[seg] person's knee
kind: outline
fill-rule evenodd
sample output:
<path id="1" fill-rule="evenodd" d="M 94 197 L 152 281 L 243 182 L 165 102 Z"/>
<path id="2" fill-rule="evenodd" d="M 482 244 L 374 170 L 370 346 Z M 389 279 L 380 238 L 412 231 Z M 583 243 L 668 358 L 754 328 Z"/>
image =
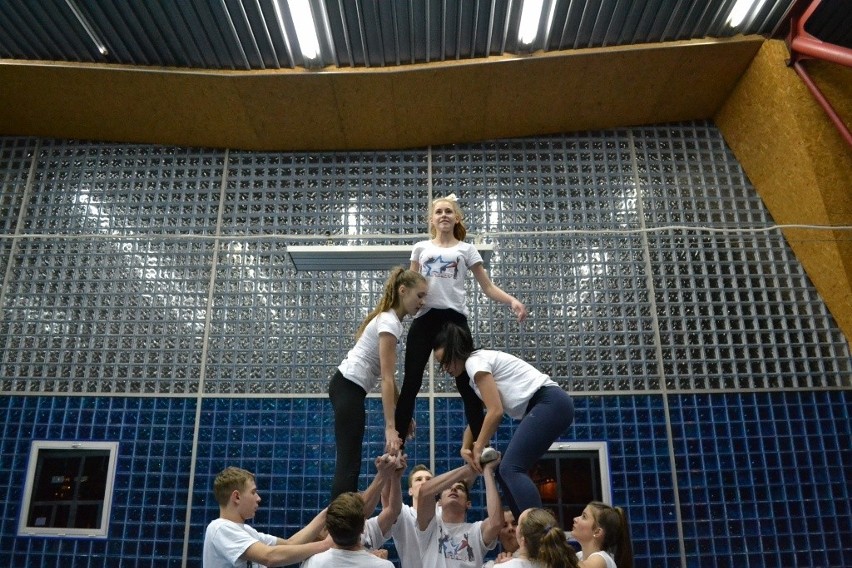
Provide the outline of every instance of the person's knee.
<path id="1" fill-rule="evenodd" d="M 505 481 L 510 483 L 516 475 L 523 472 L 523 468 L 519 469 L 508 462 L 502 461 L 497 467 L 497 475 Z"/>

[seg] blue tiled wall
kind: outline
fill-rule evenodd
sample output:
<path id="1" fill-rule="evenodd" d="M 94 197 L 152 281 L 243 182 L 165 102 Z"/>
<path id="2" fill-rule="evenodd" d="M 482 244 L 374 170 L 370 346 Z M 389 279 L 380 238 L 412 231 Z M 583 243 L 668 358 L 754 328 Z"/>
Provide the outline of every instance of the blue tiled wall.
<path id="1" fill-rule="evenodd" d="M 849 552 L 850 497 L 847 485 L 851 453 L 848 391 L 817 392 L 669 395 L 674 455 L 670 455 L 664 399 L 661 395 L 576 397 L 576 421 L 563 440 L 606 439 L 609 444 L 613 500 L 628 511 L 637 562 L 639 566 L 678 566 L 680 562 L 675 476 L 688 566 L 843 566 Z M 6 483 L 0 553 L 12 565 L 29 563 L 36 557 L 40 566 L 181 566 L 196 401 L 183 399 L 11 396 L 0 399 L 3 411 L 20 419 L 7 422 L 0 445 Z M 263 501 L 254 525 L 284 535 L 293 533 L 326 504 L 334 452 L 329 402 L 322 399 L 219 399 L 205 400 L 202 405 L 189 532 L 188 565 L 199 565 L 205 525 L 219 513 L 210 491 L 214 475 L 228 464 L 253 469 Z M 48 438 L 120 441 L 116 486 L 109 539 L 15 538 L 20 496 L 15 480 L 23 477 L 31 440 Z M 446 397 L 435 402 L 436 467 L 439 471 L 459 465 L 456 451 L 462 426 L 460 400 Z M 369 398 L 370 417 L 361 485 L 369 481 L 370 456 L 381 452 L 380 402 Z M 411 463 L 429 462 L 427 440 L 417 440 L 410 446 Z M 510 438 L 512 425 L 507 419 L 495 436 L 498 447 Z M 476 484 L 474 511 L 483 507 L 481 484 Z M 421 399 L 417 410 L 419 418 L 427 420 L 427 407 Z"/>
<path id="2" fill-rule="evenodd" d="M 195 400 L 176 398 L 71 397 L 65 396 L 2 396 L 0 400 L 3 414 L 6 418 L 0 445 L 4 497 L 0 536 L 0 563 L 5 566 L 24 565 L 53 566 L 103 566 L 180 565 L 183 551 L 185 518 L 189 488 L 192 443 L 195 417 Z M 108 539 L 79 539 L 16 537 L 26 467 L 32 440 L 47 440 L 119 441 L 114 494 Z"/>

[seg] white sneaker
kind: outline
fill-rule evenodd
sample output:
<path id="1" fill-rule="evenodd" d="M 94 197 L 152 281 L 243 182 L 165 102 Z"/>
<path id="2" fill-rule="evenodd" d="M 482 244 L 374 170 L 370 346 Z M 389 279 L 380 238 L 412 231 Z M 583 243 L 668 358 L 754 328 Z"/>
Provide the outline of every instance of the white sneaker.
<path id="1" fill-rule="evenodd" d="M 496 460 L 500 457 L 500 453 L 492 447 L 486 447 L 483 451 L 480 458 L 480 464 L 484 466 L 486 464 Z"/>

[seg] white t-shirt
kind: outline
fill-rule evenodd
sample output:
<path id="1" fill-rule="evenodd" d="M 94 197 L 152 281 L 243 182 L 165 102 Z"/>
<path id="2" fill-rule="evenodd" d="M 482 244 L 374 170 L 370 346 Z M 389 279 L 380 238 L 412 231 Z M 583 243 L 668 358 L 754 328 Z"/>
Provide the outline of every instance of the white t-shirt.
<path id="1" fill-rule="evenodd" d="M 606 568 L 617 568 L 615 561 L 609 553 L 605 551 L 598 551 L 591 554 L 589 558 L 595 556 L 599 556 L 603 558 L 605 562 Z M 578 551 L 577 556 L 578 560 L 584 560 L 583 551 Z"/>
<path id="2" fill-rule="evenodd" d="M 420 552 L 416 516 L 416 508 L 403 504 L 400 514 L 391 529 L 391 534 L 400 560 L 401 568 L 420 568 L 422 561 L 422 557 Z"/>
<path id="3" fill-rule="evenodd" d="M 432 308 L 445 309 L 449 308 L 467 316 L 465 288 L 465 279 L 470 268 L 484 261 L 474 245 L 462 241 L 452 247 L 438 247 L 429 240 L 415 243 L 411 256 L 411 261 L 419 263 L 421 273 L 428 281 L 428 291 L 423 308 L 414 317 L 418 317 Z"/>
<path id="4" fill-rule="evenodd" d="M 354 551 L 332 548 L 324 552 L 319 553 L 305 560 L 302 564 L 302 568 L 395 568 L 391 561 L 379 558 L 365 550 Z"/>
<path id="5" fill-rule="evenodd" d="M 274 546 L 278 540 L 275 536 L 259 532 L 249 525 L 236 523 L 226 519 L 219 518 L 209 523 L 206 530 L 203 549 L 203 568 L 242 568 L 247 566 L 247 561 L 239 558 L 250 546 L 259 541 L 270 546 Z"/>
<path id="6" fill-rule="evenodd" d="M 367 551 L 380 548 L 390 537 L 390 531 L 387 535 L 382 533 L 379 525 L 378 516 L 369 517 L 365 522 L 365 526 L 361 536 L 361 543 Z"/>
<path id="7" fill-rule="evenodd" d="M 390 333 L 398 340 L 402 333 L 403 329 L 402 323 L 392 309 L 379 314 L 369 322 L 353 348 L 349 352 L 338 368 L 344 377 L 360 386 L 369 394 L 379 382 L 381 373 L 379 347 L 379 333 Z"/>
<path id="8" fill-rule="evenodd" d="M 487 544 L 483 542 L 482 531 L 483 522 L 479 521 L 472 523 L 445 523 L 440 515 L 436 515 L 425 530 L 419 531 L 418 536 L 422 557 L 422 568 L 482 568 L 485 554 L 496 546 L 497 539 Z"/>
<path id="9" fill-rule="evenodd" d="M 541 372 L 528 363 L 512 355 L 499 351 L 481 349 L 473 352 L 465 363 L 465 368 L 470 380 L 470 384 L 481 400 L 482 396 L 474 380 L 476 373 L 481 372 L 488 372 L 493 376 L 505 413 L 512 418 L 518 420 L 522 419 L 532 396 L 543 386 L 559 386 L 549 376 Z"/>
<path id="10" fill-rule="evenodd" d="M 509 560 L 499 564 L 494 564 L 494 566 L 499 566 L 502 568 L 540 568 L 542 565 L 538 563 L 531 561 L 527 559 L 517 558 L 513 558 Z"/>

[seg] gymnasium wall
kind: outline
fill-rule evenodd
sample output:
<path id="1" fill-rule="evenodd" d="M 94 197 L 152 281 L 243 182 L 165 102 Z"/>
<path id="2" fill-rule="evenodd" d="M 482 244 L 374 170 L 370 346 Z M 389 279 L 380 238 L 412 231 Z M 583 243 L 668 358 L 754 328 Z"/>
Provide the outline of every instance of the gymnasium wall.
<path id="1" fill-rule="evenodd" d="M 850 400 L 852 365 L 849 344 L 714 125 L 707 121 L 386 152 L 269 153 L 0 137 L 0 404 L 4 418 L 0 448 L 0 564 L 51 566 L 199 566 L 205 525 L 219 513 L 210 491 L 213 476 L 228 464 L 256 471 L 263 502 L 255 523 L 260 529 L 289 535 L 326 504 L 335 451 L 326 383 L 351 343 L 358 324 L 380 295 L 386 272 L 295 271 L 286 246 L 312 244 L 409 244 L 424 236 L 428 197 L 456 193 L 472 237 L 495 246 L 489 269 L 496 283 L 525 301 L 532 315 L 522 326 L 471 284 L 472 327 L 480 344 L 516 353 L 550 374 L 576 398 L 577 418 L 563 440 L 608 440 L 614 503 L 627 508 L 638 566 L 838 566 L 850 555 Z M 121 443 L 108 539 L 58 539 L 15 536 L 31 440 L 114 440 Z M 409 448 L 411 462 L 454 468 L 464 418 L 451 381 L 432 368 L 417 405 L 418 438 Z M 370 397 L 364 473 L 382 444 L 380 401 Z M 513 424 L 506 419 L 497 434 L 498 448 L 510 438 Z"/>

